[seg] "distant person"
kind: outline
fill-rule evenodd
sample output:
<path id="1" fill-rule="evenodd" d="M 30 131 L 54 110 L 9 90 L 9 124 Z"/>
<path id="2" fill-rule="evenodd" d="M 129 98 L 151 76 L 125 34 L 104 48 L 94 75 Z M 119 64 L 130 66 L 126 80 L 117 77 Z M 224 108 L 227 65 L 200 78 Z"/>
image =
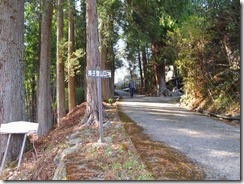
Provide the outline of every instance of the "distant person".
<path id="1" fill-rule="evenodd" d="M 135 82 L 131 80 L 129 84 L 130 92 L 131 97 L 132 99 L 135 92 Z"/>

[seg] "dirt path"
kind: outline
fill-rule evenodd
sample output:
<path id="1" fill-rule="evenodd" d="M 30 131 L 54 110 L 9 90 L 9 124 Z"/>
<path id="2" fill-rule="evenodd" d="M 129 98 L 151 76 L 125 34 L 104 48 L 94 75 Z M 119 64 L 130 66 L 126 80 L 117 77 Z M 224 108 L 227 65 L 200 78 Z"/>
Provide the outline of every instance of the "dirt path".
<path id="1" fill-rule="evenodd" d="M 162 142 L 186 155 L 188 158 L 202 167 L 207 175 L 207 180 L 240 180 L 240 126 L 229 125 L 219 120 L 201 115 L 179 107 L 177 103 L 178 97 L 147 97 L 138 95 L 133 98 L 126 96 L 118 103 L 123 112 L 128 115 L 131 119 L 144 129 L 144 133 L 148 134 L 152 140 Z"/>

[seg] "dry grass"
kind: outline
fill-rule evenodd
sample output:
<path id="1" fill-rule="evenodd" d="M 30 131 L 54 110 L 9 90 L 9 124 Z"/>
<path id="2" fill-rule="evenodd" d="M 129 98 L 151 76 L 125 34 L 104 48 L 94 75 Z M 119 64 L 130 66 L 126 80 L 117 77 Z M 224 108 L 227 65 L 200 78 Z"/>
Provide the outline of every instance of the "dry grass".
<path id="1" fill-rule="evenodd" d="M 66 175 L 61 179 L 68 180 L 129 180 L 152 179 L 151 173 L 147 171 L 133 144 L 127 135 L 124 128 L 118 118 L 116 106 L 112 106 L 109 104 L 104 104 L 105 110 L 105 121 L 109 121 L 112 125 L 109 127 L 104 129 L 104 137 L 109 137 L 112 142 L 107 144 L 107 146 L 97 147 L 92 146 L 98 142 L 99 136 L 99 131 L 97 127 L 81 127 L 79 122 L 84 114 L 85 108 L 85 104 L 82 104 L 64 118 L 60 127 L 55 128 L 46 135 L 35 142 L 35 146 L 37 151 L 37 156 L 34 155 L 34 151 L 32 148 L 23 155 L 22 163 L 19 169 L 16 169 L 16 162 L 9 163 L 0 179 L 3 180 L 52 180 L 57 166 L 54 164 L 55 157 L 71 146 L 69 143 L 72 136 L 81 140 L 81 142 L 73 146 L 77 150 L 74 152 L 66 155 L 63 159 Z"/>

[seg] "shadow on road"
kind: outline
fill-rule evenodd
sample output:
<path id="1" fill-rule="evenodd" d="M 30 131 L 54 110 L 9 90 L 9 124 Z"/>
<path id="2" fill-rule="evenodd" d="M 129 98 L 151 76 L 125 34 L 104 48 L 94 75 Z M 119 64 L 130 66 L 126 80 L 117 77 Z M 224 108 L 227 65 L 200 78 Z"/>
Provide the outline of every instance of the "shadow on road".
<path id="1" fill-rule="evenodd" d="M 200 166 L 204 168 L 207 175 L 207 180 L 240 180 L 240 126 L 226 124 L 215 118 L 205 116 L 199 113 L 196 113 L 180 107 L 177 101 L 179 97 L 149 97 L 141 95 L 138 95 L 133 98 L 126 97 L 118 102 L 120 108 L 130 119 L 143 128 L 143 132 L 148 135 L 152 140 L 162 142 L 184 154 Z"/>

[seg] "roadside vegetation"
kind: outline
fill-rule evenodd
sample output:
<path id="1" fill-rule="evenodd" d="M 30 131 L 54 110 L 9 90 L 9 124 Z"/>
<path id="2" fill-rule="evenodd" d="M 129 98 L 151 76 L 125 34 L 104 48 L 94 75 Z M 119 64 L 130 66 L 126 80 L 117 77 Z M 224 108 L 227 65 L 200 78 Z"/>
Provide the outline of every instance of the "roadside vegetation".
<path id="1" fill-rule="evenodd" d="M 85 104 L 82 104 L 77 107 L 63 119 L 61 126 L 50 131 L 48 134 L 34 142 L 34 148 L 32 144 L 28 144 L 27 151 L 23 156 L 23 160 L 19 169 L 16 169 L 17 160 L 8 164 L 0 179 L 5 180 L 150 180 L 154 179 L 152 172 L 148 170 L 144 162 L 138 153 L 134 145 L 125 130 L 123 125 L 120 121 L 117 112 L 117 107 L 106 103 L 106 122 L 104 125 L 104 131 L 105 143 L 98 143 L 99 135 L 99 131 L 98 127 L 82 127 L 79 120 L 84 116 L 85 108 Z"/>
<path id="2" fill-rule="evenodd" d="M 84 114 L 85 104 L 81 104 L 65 117 L 60 127 L 55 128 L 42 138 L 35 141 L 34 144 L 29 143 L 26 152 L 23 156 L 23 160 L 19 169 L 16 169 L 17 161 L 9 163 L 0 178 L 2 180 L 200 180 L 204 179 L 204 172 L 184 156 L 173 149 L 165 146 L 161 143 L 151 141 L 148 136 L 142 133 L 142 129 L 130 120 L 125 114 L 118 110 L 116 105 L 106 104 L 105 112 L 106 120 L 104 127 L 104 131 L 105 143 L 98 143 L 99 133 L 98 127 L 81 127 L 79 121 Z"/>

